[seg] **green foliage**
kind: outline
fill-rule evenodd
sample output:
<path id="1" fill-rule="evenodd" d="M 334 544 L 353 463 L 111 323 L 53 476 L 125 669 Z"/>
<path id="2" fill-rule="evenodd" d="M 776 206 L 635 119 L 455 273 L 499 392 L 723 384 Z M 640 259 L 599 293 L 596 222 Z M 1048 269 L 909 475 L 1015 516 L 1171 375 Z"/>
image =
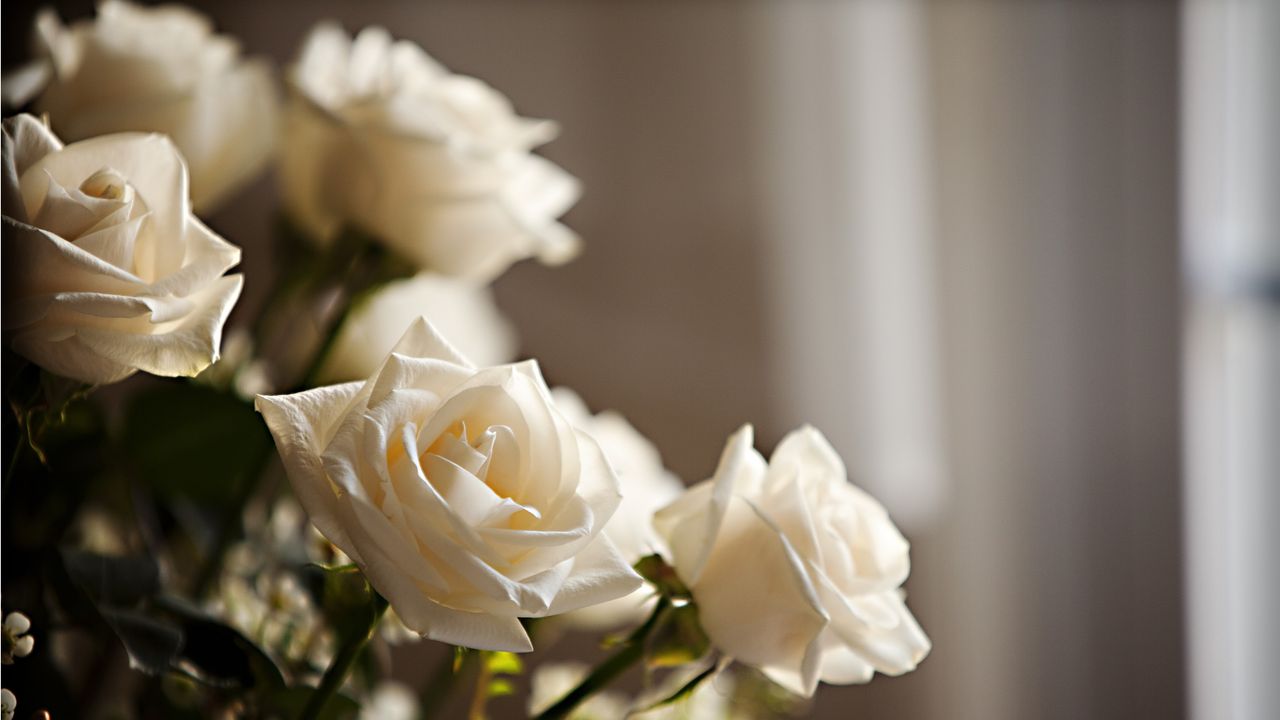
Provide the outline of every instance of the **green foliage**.
<path id="1" fill-rule="evenodd" d="M 510 652 L 495 651 L 486 653 L 485 663 L 489 672 L 495 675 L 519 675 L 524 671 L 523 662 L 519 656 Z"/>
<path id="2" fill-rule="evenodd" d="M 676 667 L 694 662 L 705 656 L 710 648 L 710 642 L 700 625 L 696 604 L 689 603 L 679 607 L 673 606 L 666 611 L 650 637 L 646 655 L 646 662 L 649 667 Z"/>
<path id="3" fill-rule="evenodd" d="M 213 509 L 236 506 L 243 487 L 260 468 L 262 456 L 272 449 L 271 439 L 260 417 L 250 403 L 234 395 L 194 383 L 176 381 L 164 383 L 135 397 L 127 410 L 120 444 L 132 471 L 160 497 L 167 500 L 179 498 Z"/>
<path id="4" fill-rule="evenodd" d="M 321 593 L 317 599 L 328 624 L 335 632 L 338 645 L 343 645 L 349 640 L 368 633 L 373 623 L 373 618 L 381 615 L 387 603 L 370 585 L 362 573 L 353 564 L 332 568 L 311 565 L 307 568 L 312 574 L 319 573 L 321 582 Z"/>
<path id="5" fill-rule="evenodd" d="M 659 594 L 670 599 L 691 599 L 691 593 L 688 588 L 679 578 L 674 568 L 669 565 L 658 554 L 653 554 L 638 560 L 632 568 L 655 588 Z"/>
<path id="6" fill-rule="evenodd" d="M 71 608 L 92 607 L 97 616 L 109 627 L 126 651 L 132 668 L 149 675 L 182 674 L 208 687 L 246 689 L 271 692 L 285 688 L 285 679 L 270 657 L 241 633 L 181 599 L 160 595 L 160 572 L 153 560 L 145 556 L 111 557 L 65 549 L 60 552 L 61 576 L 70 582 L 61 583 L 62 605 Z M 73 589 L 78 590 L 79 597 L 67 597 Z"/>

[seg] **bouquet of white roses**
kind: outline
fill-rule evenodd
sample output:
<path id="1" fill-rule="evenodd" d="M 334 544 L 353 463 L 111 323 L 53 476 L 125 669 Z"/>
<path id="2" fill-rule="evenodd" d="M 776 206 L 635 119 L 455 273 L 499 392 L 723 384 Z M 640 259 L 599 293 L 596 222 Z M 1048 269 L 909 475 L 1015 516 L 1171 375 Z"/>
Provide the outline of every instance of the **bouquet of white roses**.
<path id="1" fill-rule="evenodd" d="M 749 424 L 730 438 L 713 477 L 688 488 L 665 469 L 655 448 L 615 412 L 592 414 L 573 390 L 548 387 L 536 360 L 516 360 L 515 333 L 493 303 L 487 284 L 518 260 L 566 263 L 581 243 L 558 219 L 579 197 L 575 178 L 531 151 L 557 134 L 555 123 L 519 117 L 504 96 L 479 80 L 451 73 L 418 47 L 371 27 L 352 37 L 330 23 L 311 31 L 277 95 L 268 64 L 247 58 L 205 18 L 177 6 L 145 8 L 108 0 L 94 18 L 67 25 L 49 12 L 37 18 L 38 58 L 5 80 L 5 100 L 18 112 L 3 121 L 3 306 L 6 469 L 3 506 L 4 718 L 19 704 L 60 716 L 305 718 L 427 716 L 464 694 L 472 718 L 485 717 L 488 699 L 515 693 L 525 654 L 554 643 L 564 631 L 603 633 L 604 657 L 594 666 L 542 666 L 523 707 L 539 717 L 759 716 L 786 711 L 822 683 L 856 683 L 913 670 L 931 646 L 903 601 L 909 546 L 879 503 L 850 483 L 841 459 L 818 431 L 806 426 L 785 437 L 768 460 L 755 449 Z M 203 223 L 199 215 L 227 200 L 272 162 L 282 183 L 275 272 L 266 305 L 244 326 L 227 327 L 243 285 L 239 248 Z M 436 670 L 394 673 L 419 691 L 392 682 L 385 646 L 424 639 L 454 646 Z M 637 664 L 647 669 L 640 692 L 629 697 L 607 686 Z"/>

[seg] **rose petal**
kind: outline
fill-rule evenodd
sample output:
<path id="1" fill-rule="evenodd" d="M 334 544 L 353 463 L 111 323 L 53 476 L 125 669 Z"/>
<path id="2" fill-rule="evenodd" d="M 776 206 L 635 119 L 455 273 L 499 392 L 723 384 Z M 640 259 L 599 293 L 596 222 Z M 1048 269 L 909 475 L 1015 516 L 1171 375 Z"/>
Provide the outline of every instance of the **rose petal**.
<path id="1" fill-rule="evenodd" d="M 320 454 L 328 443 L 345 409 L 359 394 L 365 384 L 356 382 L 318 388 L 290 395 L 274 396 L 258 395 L 254 405 L 262 415 L 276 443 L 295 494 L 307 512 L 313 524 L 332 542 L 357 562 L 360 554 L 348 537 L 340 521 L 333 488 L 323 469 Z"/>
<path id="2" fill-rule="evenodd" d="M 747 663 L 790 674 L 796 681 L 788 684 L 788 688 L 808 696 L 817 682 L 819 652 L 816 643 L 829 620 L 799 557 L 783 533 L 761 511 L 739 497 L 730 498 L 709 559 L 691 589 L 699 607 L 701 624 L 714 644 L 730 656 Z"/>
<path id="3" fill-rule="evenodd" d="M 701 483 L 655 515 L 653 524 L 668 542 L 676 569 L 683 580 L 690 584 L 697 583 L 710 556 L 729 502 L 739 484 L 749 490 L 760 483 L 766 467 L 765 461 L 753 448 L 753 428 L 746 424 L 730 438 L 721 456 L 713 481 Z"/>
<path id="4" fill-rule="evenodd" d="M 547 614 L 554 615 L 628 596 L 643 585 L 643 580 L 630 566 L 604 534 L 600 534 L 572 559 L 572 570 L 561 587 Z"/>

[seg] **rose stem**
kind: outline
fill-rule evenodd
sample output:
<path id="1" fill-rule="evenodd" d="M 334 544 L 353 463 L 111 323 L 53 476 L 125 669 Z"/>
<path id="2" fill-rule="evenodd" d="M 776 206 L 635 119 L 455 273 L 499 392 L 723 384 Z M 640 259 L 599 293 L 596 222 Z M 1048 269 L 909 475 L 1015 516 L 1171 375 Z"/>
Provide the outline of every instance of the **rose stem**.
<path id="1" fill-rule="evenodd" d="M 340 246 L 349 248 L 349 255 L 341 255 L 337 263 L 340 274 L 339 306 L 320 345 L 313 354 L 310 363 L 302 374 L 298 391 L 315 387 L 318 376 L 330 351 L 336 342 L 346 320 L 361 297 L 387 280 L 380 271 L 379 248 L 373 240 L 359 231 L 347 228 L 338 242 Z"/>
<path id="2" fill-rule="evenodd" d="M 488 658 L 489 653 L 485 651 L 476 652 L 480 659 L 479 668 L 477 675 L 472 698 L 467 716 L 469 720 L 485 720 L 485 708 L 489 695 L 489 686 L 493 673 Z"/>
<path id="3" fill-rule="evenodd" d="M 373 608 L 363 632 L 349 637 L 339 649 L 325 673 L 320 684 L 309 699 L 300 717 L 301 720 L 314 720 L 319 717 L 329 699 L 336 693 L 345 681 L 356 659 L 374 633 L 379 621 L 385 612 L 388 603 L 381 595 L 373 593 Z"/>
<path id="4" fill-rule="evenodd" d="M 479 656 L 479 652 L 466 652 L 459 664 L 455 659 L 459 651 L 457 647 L 450 645 L 451 652 L 446 655 L 438 665 L 419 697 L 419 715 L 424 720 L 435 717 L 441 705 L 448 699 L 456 679 L 469 673 L 476 660 Z"/>
<path id="5" fill-rule="evenodd" d="M 670 600 L 664 596 L 659 598 L 657 605 L 647 621 L 627 638 L 622 648 L 598 666 L 576 687 L 552 706 L 536 716 L 533 720 L 555 720 L 567 717 L 579 704 L 621 675 L 644 655 L 645 641 L 670 606 Z"/>

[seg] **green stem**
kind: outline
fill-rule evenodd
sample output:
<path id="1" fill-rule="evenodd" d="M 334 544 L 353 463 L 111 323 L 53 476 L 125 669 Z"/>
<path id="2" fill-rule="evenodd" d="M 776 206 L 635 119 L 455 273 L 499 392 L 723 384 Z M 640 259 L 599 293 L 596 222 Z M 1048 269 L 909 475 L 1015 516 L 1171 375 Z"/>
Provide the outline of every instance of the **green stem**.
<path id="1" fill-rule="evenodd" d="M 489 695 L 489 686 L 493 673 L 487 657 L 487 650 L 476 653 L 480 660 L 479 666 L 472 697 L 467 716 L 468 720 L 485 720 L 485 709 Z"/>
<path id="2" fill-rule="evenodd" d="M 345 297 L 340 301 L 342 305 L 321 343 L 312 356 L 310 363 L 302 374 L 298 389 L 303 390 L 315 387 L 319 378 L 319 374 L 324 366 L 324 362 L 335 344 L 342 328 L 352 308 L 352 297 Z"/>
<path id="3" fill-rule="evenodd" d="M 386 600 L 374 592 L 374 607 L 364 631 L 349 638 L 338 651 L 324 675 L 320 684 L 312 695 L 300 716 L 300 720 L 315 720 L 319 718 L 327 702 L 341 687 L 349 674 L 354 663 L 376 630 L 379 621 L 385 612 L 388 604 Z"/>
<path id="4" fill-rule="evenodd" d="M 646 639 L 659 622 L 670 606 L 670 600 L 661 596 L 653 612 L 647 621 L 628 637 L 621 649 L 598 666 L 576 687 L 553 705 L 536 716 L 533 720 L 557 720 L 566 717 L 584 701 L 616 679 L 643 657 Z"/>
<path id="5" fill-rule="evenodd" d="M 479 653 L 467 652 L 459 665 L 455 661 L 456 647 L 438 664 L 419 697 L 419 716 L 424 720 L 435 717 L 441 706 L 449 697 L 454 687 L 455 679 L 468 673 Z"/>
<path id="6" fill-rule="evenodd" d="M 305 390 L 316 386 L 319 374 L 347 319 L 360 297 L 387 280 L 379 264 L 379 248 L 373 240 L 357 231 L 348 231 L 338 242 L 338 246 L 346 251 L 336 253 L 338 259 L 334 266 L 340 271 L 338 290 L 341 294 L 338 300 L 339 306 L 320 345 L 312 355 L 310 363 L 302 374 L 298 390 Z"/>

